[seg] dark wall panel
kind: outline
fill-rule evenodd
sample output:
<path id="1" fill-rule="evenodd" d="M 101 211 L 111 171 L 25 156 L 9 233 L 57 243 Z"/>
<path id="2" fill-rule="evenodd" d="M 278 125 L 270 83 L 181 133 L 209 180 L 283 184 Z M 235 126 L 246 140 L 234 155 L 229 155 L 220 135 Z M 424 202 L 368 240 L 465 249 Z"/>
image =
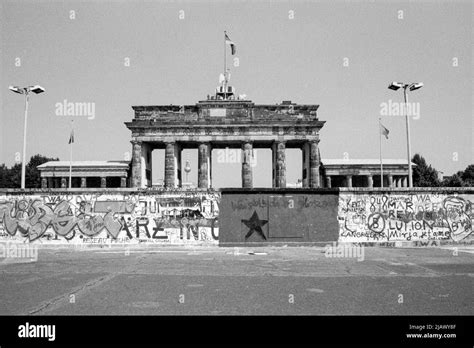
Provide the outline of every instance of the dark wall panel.
<path id="1" fill-rule="evenodd" d="M 222 196 L 220 208 L 220 245 L 224 245 L 282 243 L 309 243 L 338 241 L 338 223 L 337 219 L 338 201 L 338 190 L 289 190 L 281 189 L 275 190 L 235 189 L 233 190 L 222 190 Z"/>

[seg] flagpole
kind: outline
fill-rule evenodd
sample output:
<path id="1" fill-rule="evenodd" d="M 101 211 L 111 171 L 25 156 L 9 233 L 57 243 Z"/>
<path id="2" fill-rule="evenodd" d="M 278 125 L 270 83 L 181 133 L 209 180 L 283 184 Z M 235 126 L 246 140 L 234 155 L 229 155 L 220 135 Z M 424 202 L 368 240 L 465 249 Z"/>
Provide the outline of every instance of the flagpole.
<path id="1" fill-rule="evenodd" d="M 73 188 L 72 187 L 72 157 L 73 151 L 72 153 L 73 147 L 73 139 L 71 139 L 71 135 L 70 136 L 70 158 L 69 175 L 69 189 Z M 73 121 L 71 118 L 71 133 L 72 135 L 73 133 Z"/>
<path id="2" fill-rule="evenodd" d="M 226 95 L 227 79 L 227 74 L 226 57 L 226 31 L 224 31 L 224 79 L 225 77 L 224 84 L 224 99 L 226 99 Z"/>
<path id="3" fill-rule="evenodd" d="M 383 188 L 383 171 L 382 152 L 382 134 L 381 121 L 381 117 L 379 117 L 379 138 L 380 156 L 380 172 L 381 186 L 379 187 Z"/>

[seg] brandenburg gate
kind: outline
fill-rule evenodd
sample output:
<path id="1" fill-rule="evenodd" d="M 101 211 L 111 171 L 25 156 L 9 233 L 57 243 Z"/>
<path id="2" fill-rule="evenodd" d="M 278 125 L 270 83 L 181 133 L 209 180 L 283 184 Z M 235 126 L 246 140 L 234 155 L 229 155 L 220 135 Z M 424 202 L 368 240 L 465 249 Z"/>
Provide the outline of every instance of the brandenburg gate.
<path id="1" fill-rule="evenodd" d="M 272 148 L 273 187 L 280 188 L 286 187 L 286 148 L 298 148 L 302 150 L 302 179 L 303 187 L 315 188 L 322 187 L 320 168 L 321 160 L 318 146 L 319 140 L 319 131 L 326 122 L 318 120 L 317 113 L 318 105 L 298 105 L 287 101 L 274 105 L 256 105 L 251 101 L 235 96 L 233 87 L 226 85 L 217 87 L 215 96 L 210 96 L 194 105 L 186 105 L 132 106 L 135 114 L 132 121 L 124 123 L 132 133 L 132 149 L 131 187 L 143 188 L 152 186 L 152 150 L 157 149 L 165 149 L 164 177 L 164 187 L 169 188 L 181 187 L 182 180 L 181 169 L 181 150 L 192 148 L 198 148 L 198 188 L 212 188 L 212 158 L 211 153 L 212 149 L 239 148 L 242 152 L 242 188 L 253 188 L 252 157 L 254 148 Z"/>

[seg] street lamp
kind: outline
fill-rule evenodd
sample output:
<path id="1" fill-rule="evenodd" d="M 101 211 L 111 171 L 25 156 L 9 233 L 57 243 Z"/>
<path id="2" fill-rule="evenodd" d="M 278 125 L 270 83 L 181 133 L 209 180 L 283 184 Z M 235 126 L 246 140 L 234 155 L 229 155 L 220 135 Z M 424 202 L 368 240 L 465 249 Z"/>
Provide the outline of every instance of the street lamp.
<path id="1" fill-rule="evenodd" d="M 414 91 L 423 87 L 423 82 L 416 83 L 406 84 L 398 82 L 393 82 L 387 87 L 390 89 L 396 91 L 401 88 L 403 88 L 404 92 L 406 123 L 407 145 L 408 166 L 409 176 L 408 174 L 409 187 L 411 188 L 413 187 L 412 174 L 411 153 L 410 136 L 410 127 L 408 113 L 408 108 L 407 87 L 410 91 Z"/>
<path id="2" fill-rule="evenodd" d="M 33 85 L 35 86 L 21 87 L 13 86 L 9 86 L 9 88 L 12 92 L 25 95 L 25 102 L 24 125 L 23 149 L 22 171 L 21 178 L 21 188 L 24 189 L 25 187 L 25 175 L 26 153 L 26 143 L 27 121 L 28 105 L 30 92 L 37 94 L 44 92 L 45 90 L 44 88 L 38 85 Z"/>

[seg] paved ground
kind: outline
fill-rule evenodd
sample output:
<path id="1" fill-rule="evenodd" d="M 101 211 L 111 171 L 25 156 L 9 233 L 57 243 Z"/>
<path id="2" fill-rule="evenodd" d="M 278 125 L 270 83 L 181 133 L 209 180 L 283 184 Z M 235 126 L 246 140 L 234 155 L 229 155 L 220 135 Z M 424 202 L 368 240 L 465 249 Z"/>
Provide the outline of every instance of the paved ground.
<path id="1" fill-rule="evenodd" d="M 279 314 L 300 315 L 330 314 L 445 315 L 474 315 L 474 255 L 469 248 L 460 249 L 456 256 L 451 248 L 386 248 L 368 247 L 364 249 L 364 261 L 359 261 L 355 258 L 326 258 L 324 248 L 316 247 L 261 248 L 254 249 L 236 248 L 200 247 L 133 248 L 128 250 L 115 248 L 77 250 L 54 247 L 39 250 L 37 262 L 21 259 L 0 259 L 0 314 L 75 315 L 87 314 L 128 315 L 132 314 L 161 315 Z M 263 255 L 248 255 L 252 251 L 267 253 Z"/>

